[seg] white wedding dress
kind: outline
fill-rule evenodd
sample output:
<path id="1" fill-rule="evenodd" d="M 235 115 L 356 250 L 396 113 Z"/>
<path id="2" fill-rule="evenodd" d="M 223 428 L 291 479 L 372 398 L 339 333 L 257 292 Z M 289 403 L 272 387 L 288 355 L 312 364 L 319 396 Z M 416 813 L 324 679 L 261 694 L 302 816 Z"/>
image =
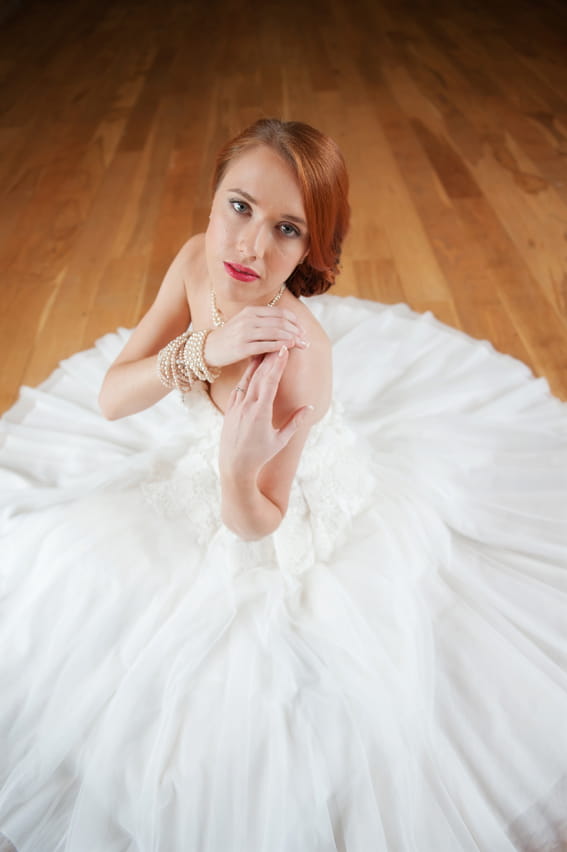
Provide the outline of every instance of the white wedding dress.
<path id="1" fill-rule="evenodd" d="M 139 852 L 549 852 L 567 848 L 567 409 L 525 365 L 404 305 L 389 306 L 326 294 L 306 301 L 334 342 L 334 403 L 310 434 L 292 490 L 288 513 L 276 533 L 258 542 L 244 543 L 220 524 L 217 456 L 222 417 L 202 387 L 183 397 L 171 394 L 150 410 L 117 422 L 105 422 L 96 406 L 104 372 L 127 338 L 124 331 L 103 337 L 93 349 L 71 357 L 38 389 L 23 388 L 20 401 L 2 418 L 0 580 L 0 829 L 22 852 Z"/>

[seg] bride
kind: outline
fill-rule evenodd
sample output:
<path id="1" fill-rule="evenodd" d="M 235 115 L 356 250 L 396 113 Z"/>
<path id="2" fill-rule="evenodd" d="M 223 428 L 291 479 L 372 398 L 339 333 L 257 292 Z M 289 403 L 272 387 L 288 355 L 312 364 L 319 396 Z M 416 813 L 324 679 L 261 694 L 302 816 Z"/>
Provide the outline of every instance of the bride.
<path id="1" fill-rule="evenodd" d="M 102 411 L 110 418 L 128 415 L 157 402 L 172 387 L 191 388 L 191 380 L 167 366 L 167 352 L 157 353 L 169 341 L 173 366 L 186 341 L 171 341 L 191 324 L 195 334 L 205 331 L 196 346 L 198 377 L 208 380 L 210 397 L 226 418 L 220 447 L 223 521 L 244 539 L 259 538 L 275 531 L 285 513 L 291 484 L 310 426 L 328 410 L 331 393 L 331 347 L 327 335 L 298 296 L 324 292 L 333 284 L 342 241 L 348 227 L 347 176 L 343 158 L 332 140 L 305 124 L 260 120 L 221 150 L 214 177 L 214 195 L 207 233 L 195 236 L 185 244 L 169 269 L 156 300 L 109 371 L 100 396 Z"/>
<path id="2" fill-rule="evenodd" d="M 567 803 L 567 409 L 525 365 L 402 304 L 389 306 L 330 295 L 349 218 L 346 171 L 338 148 L 328 137 L 302 123 L 260 120 L 227 144 L 218 157 L 209 227 L 180 248 L 147 315 L 132 333 L 121 329 L 65 361 L 39 389 L 22 388 L 19 401 L 3 418 L 0 451 L 0 831 L 22 852 L 540 852 L 565 847 Z"/>

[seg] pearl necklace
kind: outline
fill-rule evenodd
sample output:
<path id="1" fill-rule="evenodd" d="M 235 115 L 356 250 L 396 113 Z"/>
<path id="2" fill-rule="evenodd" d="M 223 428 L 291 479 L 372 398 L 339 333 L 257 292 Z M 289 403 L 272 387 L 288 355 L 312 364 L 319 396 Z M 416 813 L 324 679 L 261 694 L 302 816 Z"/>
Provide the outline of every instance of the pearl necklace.
<path id="1" fill-rule="evenodd" d="M 211 317 L 214 327 L 224 327 L 225 321 L 217 305 L 215 293 L 211 287 L 210 296 L 210 303 Z M 273 307 L 279 302 L 286 288 L 285 282 L 280 288 L 276 295 L 267 303 L 267 307 Z"/>

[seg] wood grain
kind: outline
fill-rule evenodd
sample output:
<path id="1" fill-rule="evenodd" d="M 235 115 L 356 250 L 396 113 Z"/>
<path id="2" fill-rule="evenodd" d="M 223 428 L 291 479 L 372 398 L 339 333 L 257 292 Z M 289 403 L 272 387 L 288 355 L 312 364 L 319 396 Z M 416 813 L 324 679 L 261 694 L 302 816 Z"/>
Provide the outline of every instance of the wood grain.
<path id="1" fill-rule="evenodd" d="M 232 134 L 260 116 L 272 115 L 311 122 L 337 139 L 350 165 L 353 218 L 336 292 L 392 303 L 404 301 L 526 362 L 562 399 L 567 399 L 567 9 L 559 0 L 481 0 L 456 4 L 446 0 L 288 0 L 285 5 L 255 0 L 210 0 L 206 3 L 177 0 L 60 0 L 55 5 L 28 0 L 0 24 L 0 260 L 2 307 L 0 319 L 1 411 L 13 402 L 22 383 L 39 384 L 62 359 L 120 325 L 133 326 L 151 303 L 173 255 L 189 235 L 205 227 L 210 199 L 209 180 L 216 150 Z"/>

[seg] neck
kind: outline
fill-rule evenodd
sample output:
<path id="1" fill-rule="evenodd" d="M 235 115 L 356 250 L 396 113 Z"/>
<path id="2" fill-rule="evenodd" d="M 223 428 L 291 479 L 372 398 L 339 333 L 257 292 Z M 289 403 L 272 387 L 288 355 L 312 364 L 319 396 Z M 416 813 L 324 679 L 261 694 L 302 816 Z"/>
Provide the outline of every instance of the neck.
<path id="1" fill-rule="evenodd" d="M 225 323 L 242 310 L 243 307 L 251 305 L 261 306 L 276 305 L 285 290 L 285 283 L 273 292 L 269 298 L 265 296 L 255 298 L 247 299 L 244 305 L 242 302 L 224 299 L 220 302 L 217 294 L 213 287 L 211 289 L 210 308 L 213 324 Z"/>

